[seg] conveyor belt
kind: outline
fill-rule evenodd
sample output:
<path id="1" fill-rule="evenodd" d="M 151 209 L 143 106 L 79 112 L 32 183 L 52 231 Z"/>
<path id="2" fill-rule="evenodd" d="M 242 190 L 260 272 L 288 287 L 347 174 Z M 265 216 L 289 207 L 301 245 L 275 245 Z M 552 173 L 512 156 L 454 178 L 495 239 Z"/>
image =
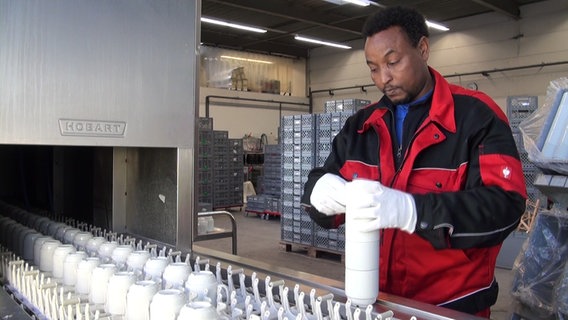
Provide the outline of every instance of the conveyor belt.
<path id="1" fill-rule="evenodd" d="M 333 319 L 385 319 L 383 318 L 408 320 L 419 319 L 454 319 L 473 320 L 481 318 L 470 315 L 386 294 L 380 292 L 378 301 L 370 306 L 358 308 L 352 305 L 345 295 L 343 282 L 307 273 L 289 269 L 283 266 L 277 266 L 194 245 L 191 253 L 178 251 L 172 246 L 139 236 L 138 235 L 120 235 L 129 243 L 145 243 L 179 258 L 186 257 L 185 261 L 196 269 L 205 267 L 214 272 L 219 283 L 223 283 L 243 296 L 256 290 L 258 301 L 271 301 L 270 297 L 275 297 L 272 310 L 279 309 L 273 307 L 287 305 L 281 296 L 282 292 L 288 292 L 287 299 L 294 306 L 298 291 L 305 295 L 304 304 L 308 314 L 314 310 L 313 297 L 326 297 L 326 303 L 321 303 L 322 315 L 336 314 L 340 316 Z M 46 317 L 38 313 L 40 309 L 29 303 L 34 299 L 27 299 L 26 291 L 30 292 L 30 282 L 39 282 L 41 272 L 34 266 L 28 266 L 17 256 L 3 252 L 2 259 L 3 280 L 7 281 L 1 296 L 3 302 L 1 307 L 7 309 L 2 314 L 16 313 L 19 319 L 31 318 L 30 313 L 38 320 Z M 89 302 L 76 302 L 78 311 L 82 305 Z M 35 280 L 28 280 L 31 271 Z M 276 319 L 274 313 L 270 319 Z M 18 247 L 12 242 L 11 247 Z M 10 284 L 9 279 L 15 282 Z"/>

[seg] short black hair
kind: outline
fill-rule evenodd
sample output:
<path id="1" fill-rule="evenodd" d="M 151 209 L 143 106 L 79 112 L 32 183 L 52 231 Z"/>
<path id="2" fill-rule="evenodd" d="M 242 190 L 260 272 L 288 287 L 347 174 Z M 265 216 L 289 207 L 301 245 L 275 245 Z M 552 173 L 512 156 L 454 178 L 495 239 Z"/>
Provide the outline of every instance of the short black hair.
<path id="1" fill-rule="evenodd" d="M 394 26 L 399 26 L 407 35 L 412 45 L 416 47 L 422 37 L 429 37 L 429 33 L 424 16 L 416 10 L 411 8 L 400 6 L 395 6 L 382 9 L 368 17 L 362 30 L 362 34 L 366 38 Z"/>

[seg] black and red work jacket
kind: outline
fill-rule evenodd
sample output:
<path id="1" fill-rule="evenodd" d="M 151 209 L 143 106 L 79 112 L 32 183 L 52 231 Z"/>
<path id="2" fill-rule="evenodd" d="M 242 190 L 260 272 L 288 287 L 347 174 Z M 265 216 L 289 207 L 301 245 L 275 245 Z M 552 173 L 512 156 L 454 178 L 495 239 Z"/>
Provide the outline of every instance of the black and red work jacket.
<path id="1" fill-rule="evenodd" d="M 317 180 L 327 172 L 339 175 L 349 182 L 354 177 L 377 180 L 386 186 L 412 194 L 417 207 L 417 225 L 413 235 L 397 229 L 383 229 L 381 235 L 379 273 L 379 291 L 474 314 L 488 308 L 496 301 L 498 290 L 494 277 L 496 261 L 502 242 L 516 228 L 525 209 L 526 189 L 522 165 L 506 116 L 495 102 L 482 92 L 469 90 L 449 83 L 435 70 L 429 69 L 435 83 L 432 96 L 423 103 L 411 106 L 403 124 L 404 137 L 401 142 L 396 141 L 394 117 L 395 106 L 385 97 L 352 115 L 334 139 L 331 152 L 324 165 L 312 170 L 304 187 L 302 203 L 314 221 L 325 228 L 335 228 L 344 223 L 344 215 L 325 216 L 310 205 L 310 195 Z"/>

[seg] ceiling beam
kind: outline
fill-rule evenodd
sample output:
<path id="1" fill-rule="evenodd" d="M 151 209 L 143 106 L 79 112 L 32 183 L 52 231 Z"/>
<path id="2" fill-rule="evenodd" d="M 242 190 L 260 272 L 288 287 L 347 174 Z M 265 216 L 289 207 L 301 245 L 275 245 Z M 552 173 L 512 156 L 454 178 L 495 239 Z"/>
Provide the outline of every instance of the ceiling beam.
<path id="1" fill-rule="evenodd" d="M 305 46 L 297 44 L 297 41 L 275 41 L 266 39 L 262 41 L 253 41 L 245 36 L 240 36 L 228 33 L 219 32 L 207 29 L 202 29 L 202 41 L 205 45 L 235 50 L 284 56 L 291 57 L 298 57 L 307 58 L 308 50 Z"/>
<path id="2" fill-rule="evenodd" d="M 479 4 L 492 10 L 510 17 L 516 20 L 520 19 L 520 10 L 518 5 L 512 0 L 471 0 L 475 3 Z"/>
<path id="3" fill-rule="evenodd" d="M 293 20 L 317 26 L 359 35 L 361 34 L 361 30 L 355 30 L 339 27 L 328 23 L 322 22 L 330 19 L 324 16 L 319 17 L 317 13 L 313 12 L 304 13 L 304 10 L 296 10 L 292 7 L 282 7 L 278 8 L 273 4 L 268 3 L 268 1 L 258 1 L 242 0 L 237 3 L 228 1 L 218 0 L 207 0 L 210 2 L 254 12 Z"/>

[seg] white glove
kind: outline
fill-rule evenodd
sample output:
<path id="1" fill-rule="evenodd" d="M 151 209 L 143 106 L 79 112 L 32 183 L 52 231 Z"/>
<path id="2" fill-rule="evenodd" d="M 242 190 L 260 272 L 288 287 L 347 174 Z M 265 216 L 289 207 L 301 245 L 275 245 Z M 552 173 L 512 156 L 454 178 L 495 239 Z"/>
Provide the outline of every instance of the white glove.
<path id="1" fill-rule="evenodd" d="M 416 205 L 414 199 L 410 194 L 397 190 L 383 186 L 380 182 L 370 180 L 358 179 L 351 182 L 347 183 L 346 188 L 349 196 L 347 204 L 347 216 L 354 219 L 365 219 L 370 221 L 362 225 L 361 231 L 365 232 L 387 228 L 397 228 L 413 234 L 417 221 Z"/>
<path id="2" fill-rule="evenodd" d="M 313 188 L 310 198 L 311 204 L 320 212 L 328 216 L 343 213 L 345 212 L 345 200 L 346 194 L 345 190 L 346 182 L 343 178 L 337 175 L 327 173 L 319 178 Z"/>

